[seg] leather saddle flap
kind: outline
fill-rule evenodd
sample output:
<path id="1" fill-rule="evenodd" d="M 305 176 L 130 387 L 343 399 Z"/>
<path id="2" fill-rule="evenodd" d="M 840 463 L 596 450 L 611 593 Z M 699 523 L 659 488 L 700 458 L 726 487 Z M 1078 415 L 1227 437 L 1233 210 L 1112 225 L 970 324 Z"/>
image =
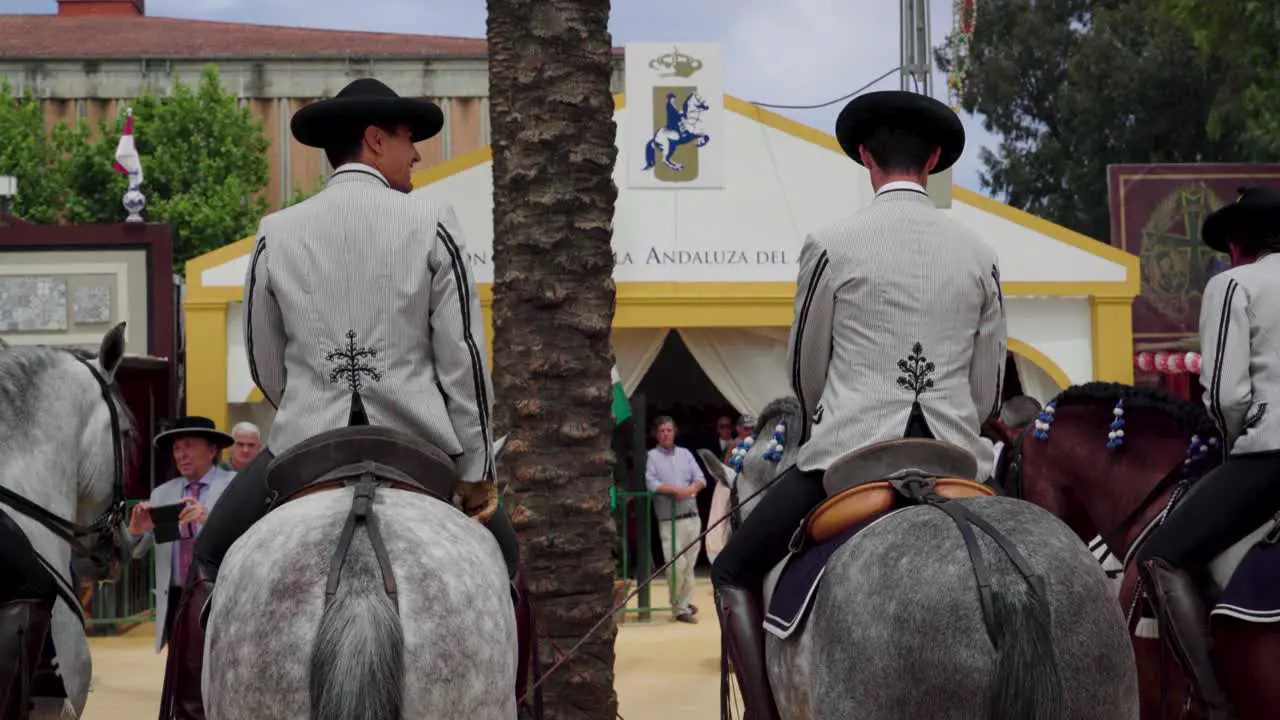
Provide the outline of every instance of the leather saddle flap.
<path id="1" fill-rule="evenodd" d="M 849 528 L 911 502 L 890 482 L 886 480 L 865 483 L 851 487 L 836 495 L 828 498 L 811 513 L 806 522 L 806 534 L 817 543 L 823 543 L 839 535 Z M 942 498 L 955 499 L 997 495 L 993 489 L 975 481 L 951 477 L 942 477 L 933 479 L 933 492 Z"/>
<path id="2" fill-rule="evenodd" d="M 372 467 L 381 479 L 394 480 L 450 503 L 459 479 L 454 462 L 443 451 L 413 436 L 391 428 L 379 426 L 354 426 L 327 431 L 298 444 L 274 459 L 268 469 L 268 485 L 283 503 L 315 484 L 333 482 L 333 478 L 324 477 L 339 469 L 350 466 Z M 377 473 L 377 466 L 389 467 L 394 473 Z"/>
<path id="3" fill-rule="evenodd" d="M 974 455 L 963 448 L 934 440 L 910 438 L 879 443 L 844 455 L 831 464 L 824 475 L 824 488 L 828 496 L 834 496 L 859 485 L 881 481 L 906 469 L 910 469 L 921 475 L 942 478 L 957 478 L 977 481 L 978 465 Z"/>

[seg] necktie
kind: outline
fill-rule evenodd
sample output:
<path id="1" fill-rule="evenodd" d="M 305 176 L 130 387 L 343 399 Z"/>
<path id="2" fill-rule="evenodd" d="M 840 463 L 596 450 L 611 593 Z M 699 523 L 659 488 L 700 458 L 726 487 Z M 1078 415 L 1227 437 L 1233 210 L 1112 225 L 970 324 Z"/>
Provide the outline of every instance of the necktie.
<path id="1" fill-rule="evenodd" d="M 194 548 L 199 527 L 198 525 L 192 525 L 189 534 L 181 539 L 179 550 L 179 577 L 174 579 L 176 584 L 185 586 L 187 576 L 190 564 L 193 558 Z M 197 501 L 201 501 L 201 490 L 202 486 L 199 482 L 187 485 L 185 496 L 194 497 Z"/>

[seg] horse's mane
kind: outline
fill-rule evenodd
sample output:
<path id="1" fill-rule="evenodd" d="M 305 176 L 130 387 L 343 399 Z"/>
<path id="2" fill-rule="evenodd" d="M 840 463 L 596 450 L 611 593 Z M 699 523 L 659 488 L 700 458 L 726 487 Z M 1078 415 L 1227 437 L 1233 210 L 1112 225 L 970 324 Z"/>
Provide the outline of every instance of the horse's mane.
<path id="1" fill-rule="evenodd" d="M 38 397 L 39 384 L 46 373 L 58 366 L 58 362 L 64 351 L 42 346 L 8 348 L 0 356 L 0 423 L 11 432 L 19 430 L 34 416 L 33 405 Z"/>
<path id="2" fill-rule="evenodd" d="M 790 396 L 785 396 L 772 401 L 762 410 L 757 419 L 756 430 L 758 434 L 768 428 L 771 433 L 773 428 L 780 420 L 798 418 L 802 416 L 803 410 L 797 398 Z M 789 434 L 792 429 L 788 428 Z"/>
<path id="3" fill-rule="evenodd" d="M 1086 405 L 1090 406 L 1112 408 L 1122 399 L 1125 409 L 1148 409 L 1167 415 L 1182 428 L 1192 433 L 1216 432 L 1216 426 L 1202 405 L 1180 399 L 1158 388 L 1140 387 L 1108 382 L 1090 382 L 1084 384 L 1071 386 L 1056 397 L 1053 402 L 1056 408 Z"/>
<path id="4" fill-rule="evenodd" d="M 796 397 L 786 396 L 771 401 L 759 414 L 755 430 L 756 434 L 756 442 L 751 454 L 763 454 L 768 441 L 772 436 L 775 426 L 781 421 L 785 420 L 792 424 L 803 418 L 803 409 Z M 782 457 L 777 463 L 778 469 L 785 469 L 792 464 L 801 428 L 787 426 Z"/>

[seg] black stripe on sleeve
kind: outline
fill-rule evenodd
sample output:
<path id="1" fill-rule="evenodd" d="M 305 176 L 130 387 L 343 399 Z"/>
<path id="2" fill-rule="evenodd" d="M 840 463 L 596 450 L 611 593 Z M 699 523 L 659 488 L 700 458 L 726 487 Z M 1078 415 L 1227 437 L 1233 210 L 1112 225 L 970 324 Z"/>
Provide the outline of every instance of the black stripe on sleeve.
<path id="1" fill-rule="evenodd" d="M 251 377 L 256 386 L 263 391 L 263 397 L 273 408 L 279 410 L 276 402 L 266 391 L 260 379 L 255 359 L 253 339 L 253 301 L 257 278 L 257 268 L 260 257 L 265 250 L 266 236 L 259 238 L 252 257 L 247 295 L 245 299 L 246 305 L 246 334 L 245 339 Z"/>
<path id="2" fill-rule="evenodd" d="M 461 307 L 461 320 L 463 324 L 463 338 L 471 359 L 473 379 L 483 437 L 488 443 L 490 423 L 488 398 L 484 382 L 482 355 L 471 330 L 470 285 L 465 260 L 457 243 L 442 223 L 437 224 L 437 239 L 443 242 L 451 260 L 452 269 Z M 484 479 L 495 480 L 491 454 L 486 447 L 485 456 Z"/>
<path id="3" fill-rule="evenodd" d="M 814 272 L 808 284 L 797 323 L 792 373 L 792 385 L 804 414 L 808 416 L 809 410 L 803 394 L 802 383 L 802 371 L 804 359 L 802 351 L 805 331 L 811 307 L 822 278 L 830 262 L 827 251 L 823 250 L 816 263 Z M 808 429 L 809 423 L 806 419 L 800 445 L 808 439 Z"/>

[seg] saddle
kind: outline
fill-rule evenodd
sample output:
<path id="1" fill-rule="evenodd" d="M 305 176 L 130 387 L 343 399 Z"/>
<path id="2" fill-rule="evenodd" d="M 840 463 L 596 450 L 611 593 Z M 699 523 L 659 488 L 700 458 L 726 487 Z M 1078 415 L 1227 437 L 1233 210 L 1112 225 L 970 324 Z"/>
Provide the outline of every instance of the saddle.
<path id="1" fill-rule="evenodd" d="M 388 427 L 363 425 L 341 428 L 321 433 L 291 448 L 274 459 L 268 468 L 267 481 L 273 509 L 292 500 L 320 491 L 341 488 L 363 477 L 373 477 L 379 485 L 428 495 L 452 504 L 454 490 L 460 481 L 453 461 L 439 449 L 406 433 Z"/>
<path id="2" fill-rule="evenodd" d="M 948 499 L 997 495 L 993 489 L 976 481 L 977 461 L 971 453 L 950 444 L 924 439 L 903 439 L 876 444 L 848 454 L 836 460 L 826 471 L 823 482 L 829 497 L 810 513 L 803 528 L 808 540 L 819 544 L 831 540 L 850 528 L 906 504 L 917 504 L 930 495 Z"/>

